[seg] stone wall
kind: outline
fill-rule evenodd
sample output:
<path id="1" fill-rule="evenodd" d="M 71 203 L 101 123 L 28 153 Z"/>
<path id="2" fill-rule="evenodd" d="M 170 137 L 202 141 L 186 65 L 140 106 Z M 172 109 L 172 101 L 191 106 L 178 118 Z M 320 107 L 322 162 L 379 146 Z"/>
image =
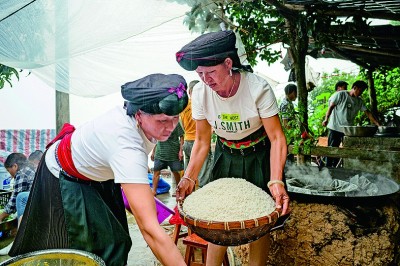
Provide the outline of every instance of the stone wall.
<path id="1" fill-rule="evenodd" d="M 369 152 L 366 150 L 381 151 L 385 151 L 390 154 L 400 153 L 400 138 L 394 137 L 350 137 L 344 136 L 343 147 L 355 148 L 360 150 L 360 152 Z M 381 158 L 375 158 L 375 160 L 360 160 L 349 158 L 344 158 L 344 167 L 349 169 L 356 170 L 360 170 L 383 175 L 390 177 L 400 183 L 400 163 L 394 158 L 389 161 L 381 161 Z"/>

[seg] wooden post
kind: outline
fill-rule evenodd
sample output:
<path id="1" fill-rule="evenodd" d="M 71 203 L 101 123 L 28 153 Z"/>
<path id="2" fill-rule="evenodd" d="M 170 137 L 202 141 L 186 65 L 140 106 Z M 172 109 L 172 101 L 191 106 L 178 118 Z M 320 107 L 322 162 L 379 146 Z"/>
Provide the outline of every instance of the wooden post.
<path id="1" fill-rule="evenodd" d="M 371 110 L 370 110 L 374 117 L 377 119 L 378 115 L 377 105 L 376 90 L 374 84 L 374 80 L 372 75 L 373 71 L 374 70 L 368 70 L 367 73 L 368 80 L 369 86 L 369 94 L 370 98 Z"/>
<path id="2" fill-rule="evenodd" d="M 65 123 L 70 121 L 69 94 L 58 91 L 56 91 L 56 96 L 55 94 L 56 100 L 56 132 L 59 132 L 63 125 Z"/>
<path id="3" fill-rule="evenodd" d="M 58 61 L 55 65 L 55 85 L 56 93 L 55 97 L 56 107 L 56 132 L 59 132 L 61 128 L 64 123 L 70 122 L 69 91 L 69 62 L 68 58 L 69 52 L 68 40 L 69 42 L 68 19 L 68 5 L 69 1 L 62 1 L 55 5 L 55 22 L 55 59 L 66 58 L 66 59 Z"/>

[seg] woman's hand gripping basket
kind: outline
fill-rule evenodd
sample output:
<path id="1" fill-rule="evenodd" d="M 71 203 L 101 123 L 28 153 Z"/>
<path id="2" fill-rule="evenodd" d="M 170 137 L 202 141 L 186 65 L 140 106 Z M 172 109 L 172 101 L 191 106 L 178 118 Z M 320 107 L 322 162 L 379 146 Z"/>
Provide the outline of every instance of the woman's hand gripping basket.
<path id="1" fill-rule="evenodd" d="M 235 178 L 222 178 L 208 184 L 202 188 L 194 192 L 185 199 L 185 201 L 178 204 L 178 209 L 182 218 L 190 229 L 195 233 L 207 241 L 218 245 L 229 246 L 235 246 L 249 243 L 258 239 L 267 234 L 274 225 L 280 216 L 280 212 L 275 208 L 275 204 L 272 198 L 264 191 L 243 179 Z"/>

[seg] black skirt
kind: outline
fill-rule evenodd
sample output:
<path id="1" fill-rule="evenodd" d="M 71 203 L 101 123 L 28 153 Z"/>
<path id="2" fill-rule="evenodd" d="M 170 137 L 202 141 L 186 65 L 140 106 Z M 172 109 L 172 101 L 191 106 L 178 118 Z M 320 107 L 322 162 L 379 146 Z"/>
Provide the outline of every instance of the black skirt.
<path id="1" fill-rule="evenodd" d="M 270 151 L 271 145 L 268 136 L 255 145 L 244 149 L 237 149 L 231 148 L 225 145 L 217 138 L 214 156 L 214 162 L 213 164 L 211 181 L 221 178 L 228 177 L 242 178 L 259 187 L 268 193 L 270 193 L 268 189 L 267 184 L 270 179 Z M 246 138 L 238 141 L 239 142 L 245 141 L 254 137 L 250 135 Z M 259 130 L 252 134 L 256 134 L 259 135 Z"/>
<path id="2" fill-rule="evenodd" d="M 61 173 L 59 178 L 54 177 L 48 169 L 44 159 L 45 154 L 38 168 L 28 201 L 15 241 L 9 254 L 15 256 L 34 251 L 49 249 L 77 249 L 93 253 L 101 257 L 107 265 L 126 265 L 129 251 L 132 244 L 129 233 L 126 215 L 122 197 L 120 185 L 116 184 L 112 180 L 104 182 L 80 182 Z"/>

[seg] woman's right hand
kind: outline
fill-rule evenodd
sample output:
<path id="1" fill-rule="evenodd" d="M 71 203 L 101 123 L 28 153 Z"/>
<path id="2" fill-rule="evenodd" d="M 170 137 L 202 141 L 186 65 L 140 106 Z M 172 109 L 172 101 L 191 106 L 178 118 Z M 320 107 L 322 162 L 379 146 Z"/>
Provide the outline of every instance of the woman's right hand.
<path id="1" fill-rule="evenodd" d="M 179 202 L 183 201 L 186 197 L 192 193 L 195 187 L 195 182 L 194 180 L 184 176 L 185 177 L 182 177 L 180 181 L 177 185 L 176 190 L 176 201 Z"/>
<path id="2" fill-rule="evenodd" d="M 272 196 L 275 201 L 276 204 L 276 208 L 281 210 L 282 211 L 281 215 L 284 215 L 290 212 L 289 205 L 290 200 L 287 192 L 284 187 L 280 184 L 278 183 L 276 184 L 272 184 L 269 188 Z"/>

